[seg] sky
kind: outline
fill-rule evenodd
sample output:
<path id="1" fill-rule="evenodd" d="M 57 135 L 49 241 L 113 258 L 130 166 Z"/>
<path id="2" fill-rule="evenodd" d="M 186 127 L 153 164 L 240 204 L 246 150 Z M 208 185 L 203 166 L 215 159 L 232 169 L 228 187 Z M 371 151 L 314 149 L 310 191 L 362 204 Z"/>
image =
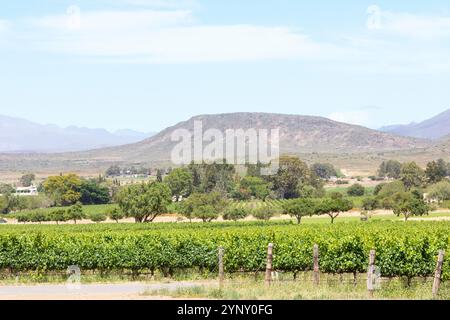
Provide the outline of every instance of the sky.
<path id="1" fill-rule="evenodd" d="M 42 0 L 14 1 L 0 0 L 0 114 L 24 118 L 40 123 L 49 123 L 65 126 L 73 125 L 112 130 L 127 128 L 142 131 L 158 131 L 196 115 L 235 112 L 270 112 L 321 116 L 374 128 L 397 123 L 418 122 L 450 108 L 450 2 L 446 0 L 415 1 L 409 0 L 350 0 L 346 1 L 254 0 Z"/>

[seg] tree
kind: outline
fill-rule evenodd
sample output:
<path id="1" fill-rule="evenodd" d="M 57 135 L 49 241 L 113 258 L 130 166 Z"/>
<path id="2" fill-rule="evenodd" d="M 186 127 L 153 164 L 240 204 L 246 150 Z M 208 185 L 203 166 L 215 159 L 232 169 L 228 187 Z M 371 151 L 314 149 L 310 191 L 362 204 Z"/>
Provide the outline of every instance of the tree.
<path id="1" fill-rule="evenodd" d="M 432 183 L 431 184 L 439 182 L 443 180 L 447 175 L 447 163 L 442 159 L 437 160 L 439 161 L 433 161 L 428 163 L 426 168 L 425 173 L 428 183 Z"/>
<path id="2" fill-rule="evenodd" d="M 163 180 L 163 173 L 161 169 L 157 169 L 156 180 L 157 182 L 161 183 Z"/>
<path id="3" fill-rule="evenodd" d="M 80 200 L 82 204 L 87 205 L 102 204 L 106 204 L 110 202 L 110 195 L 108 187 L 100 184 L 94 180 L 82 180 L 81 185 L 80 183 L 79 191 L 81 194 Z"/>
<path id="4" fill-rule="evenodd" d="M 21 213 L 23 214 L 18 214 L 17 217 L 17 222 L 19 223 L 23 223 L 25 224 L 26 222 L 30 222 L 30 214 L 26 213 Z"/>
<path id="5" fill-rule="evenodd" d="M 252 214 L 256 219 L 261 220 L 267 221 L 271 219 L 275 214 L 276 212 L 273 208 L 266 206 L 263 206 L 253 209 Z"/>
<path id="6" fill-rule="evenodd" d="M 362 209 L 368 211 L 372 211 L 378 209 L 379 206 L 379 202 L 377 198 L 375 197 L 367 197 L 363 199 L 362 205 Z"/>
<path id="7" fill-rule="evenodd" d="M 347 212 L 353 208 L 353 204 L 350 200 L 342 198 L 343 199 L 332 199 L 326 198 L 316 204 L 316 211 L 315 213 L 319 215 L 326 214 L 331 217 L 331 223 L 334 223 L 335 218 L 337 218 L 341 212 Z"/>
<path id="8" fill-rule="evenodd" d="M 182 197 L 188 197 L 192 191 L 193 187 L 193 178 L 191 173 L 186 169 L 182 168 L 178 168 L 171 171 L 166 177 L 164 181 L 168 185 L 171 190 L 173 196 L 175 196 L 177 201 Z"/>
<path id="9" fill-rule="evenodd" d="M 119 166 L 115 165 L 111 166 L 106 170 L 106 175 L 110 177 L 119 176 L 120 176 L 121 172 L 121 168 Z"/>
<path id="10" fill-rule="evenodd" d="M 284 203 L 283 206 L 283 211 L 288 214 L 292 217 L 294 217 L 297 219 L 297 223 L 300 224 L 303 216 L 312 216 L 316 211 L 316 204 L 312 199 L 308 199 L 307 198 L 303 199 L 296 199 L 290 200 Z"/>
<path id="11" fill-rule="evenodd" d="M 424 183 L 425 178 L 425 174 L 423 170 L 414 162 L 407 162 L 409 163 L 404 163 L 402 166 L 400 175 L 400 179 L 403 183 L 406 189 L 409 190 L 414 187 L 421 187 Z"/>
<path id="12" fill-rule="evenodd" d="M 328 180 L 329 179 L 334 176 L 335 177 L 339 176 L 337 171 L 332 164 L 324 163 L 315 163 L 311 166 L 311 170 L 320 178 Z"/>
<path id="13" fill-rule="evenodd" d="M 30 221 L 33 222 L 41 224 L 43 222 L 48 221 L 48 219 L 49 219 L 45 213 L 39 210 L 38 211 L 32 212 L 30 216 Z"/>
<path id="14" fill-rule="evenodd" d="M 379 169 L 378 170 L 378 175 L 381 177 L 387 177 L 393 179 L 398 179 L 400 176 L 402 165 L 399 161 L 393 160 L 389 160 L 387 161 L 383 161 L 380 165 Z"/>
<path id="15" fill-rule="evenodd" d="M 122 189 L 117 196 L 119 208 L 124 212 L 125 216 L 134 218 L 137 223 L 147 222 L 151 222 L 160 214 L 167 212 L 167 207 L 171 202 L 171 192 L 167 184 L 158 182 L 152 182 L 150 183 L 144 183 L 128 186 Z"/>
<path id="16" fill-rule="evenodd" d="M 251 176 L 246 176 L 242 178 L 239 184 L 240 192 L 246 194 L 247 194 L 251 197 L 258 199 L 265 200 L 270 193 L 270 189 L 271 185 L 261 177 Z"/>
<path id="17" fill-rule="evenodd" d="M 223 215 L 223 219 L 226 220 L 231 220 L 236 221 L 241 219 L 245 219 L 249 214 L 249 213 L 245 208 L 237 207 L 228 207 L 225 211 Z"/>
<path id="18" fill-rule="evenodd" d="M 364 196 L 365 192 L 365 188 L 360 184 L 356 183 L 357 184 L 354 184 L 347 189 L 347 195 L 350 196 Z"/>
<path id="19" fill-rule="evenodd" d="M 221 212 L 225 209 L 227 205 L 227 201 L 220 192 L 215 191 L 210 193 L 195 193 L 190 196 L 184 201 L 182 203 L 181 213 L 190 220 L 193 218 L 197 218 L 201 219 L 205 222 L 211 221 L 218 218 Z"/>
<path id="20" fill-rule="evenodd" d="M 304 185 L 310 185 L 316 188 L 321 188 L 322 184 L 314 173 L 309 168 L 306 164 L 297 157 L 288 156 L 280 157 L 279 165 L 279 169 L 277 173 L 273 178 L 274 182 L 274 190 L 277 191 L 281 198 L 289 199 L 298 198 L 300 188 Z"/>
<path id="21" fill-rule="evenodd" d="M 388 184 L 386 183 L 380 183 L 376 185 L 373 191 L 374 196 L 375 195 L 378 195 L 382 188 L 386 185 Z"/>
<path id="22" fill-rule="evenodd" d="M 77 220 L 81 220 L 86 217 L 85 213 L 84 213 L 82 205 L 78 202 L 67 209 L 67 217 L 69 220 L 73 220 L 75 225 L 77 222 Z"/>
<path id="23" fill-rule="evenodd" d="M 428 197 L 436 199 L 440 202 L 447 200 L 450 200 L 450 182 L 446 180 L 445 180 L 430 186 L 428 190 Z"/>
<path id="24" fill-rule="evenodd" d="M 105 214 L 101 212 L 91 212 L 93 213 L 89 214 L 89 219 L 94 222 L 97 223 L 99 223 L 105 221 L 107 218 L 106 214 Z"/>
<path id="25" fill-rule="evenodd" d="M 20 182 L 23 187 L 30 187 L 35 179 L 36 179 L 35 175 L 31 173 L 23 175 L 20 179 Z"/>
<path id="26" fill-rule="evenodd" d="M 107 212 L 108 217 L 112 220 L 116 221 L 117 224 L 119 221 L 119 220 L 123 219 L 125 215 L 123 213 L 119 208 L 115 207 L 110 209 Z"/>
<path id="27" fill-rule="evenodd" d="M 193 216 L 196 218 L 200 219 L 204 222 L 210 222 L 213 220 L 217 219 L 219 216 L 219 214 L 212 205 L 203 205 L 195 208 L 194 208 L 193 212 Z"/>
<path id="28" fill-rule="evenodd" d="M 50 214 L 50 219 L 51 221 L 55 221 L 58 225 L 59 223 L 60 222 L 64 222 L 68 220 L 69 218 L 65 210 L 61 209 L 55 209 L 57 210 L 53 210 Z"/>
<path id="29" fill-rule="evenodd" d="M 49 177 L 44 181 L 43 186 L 45 193 L 54 201 L 55 205 L 61 206 L 65 206 L 72 205 L 78 202 L 81 198 L 80 187 L 82 183 L 80 178 L 74 174 L 69 174 L 67 175 L 53 176 Z"/>
<path id="30" fill-rule="evenodd" d="M 0 196 L 0 212 L 1 214 L 5 214 L 8 213 L 8 200 L 6 196 Z"/>
<path id="31" fill-rule="evenodd" d="M 403 215 L 406 222 L 410 216 L 420 216 L 427 215 L 429 211 L 429 207 L 425 202 L 422 197 L 419 197 L 411 192 L 402 192 L 395 195 L 394 200 L 394 204 L 393 208 L 394 214 L 398 215 Z"/>
<path id="32" fill-rule="evenodd" d="M 5 196 L 10 195 L 15 193 L 15 189 L 12 185 L 3 183 L 0 183 L 0 194 Z"/>
<path id="33" fill-rule="evenodd" d="M 326 193 L 323 187 L 316 188 L 310 185 L 301 185 L 298 189 L 298 194 L 299 198 L 317 198 L 324 197 Z"/>

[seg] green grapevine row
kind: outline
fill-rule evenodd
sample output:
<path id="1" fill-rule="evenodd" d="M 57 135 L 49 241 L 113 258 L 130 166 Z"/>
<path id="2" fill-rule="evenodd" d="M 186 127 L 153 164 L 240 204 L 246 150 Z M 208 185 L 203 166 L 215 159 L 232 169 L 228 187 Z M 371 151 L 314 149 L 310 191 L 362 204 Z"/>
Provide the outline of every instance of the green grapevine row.
<path id="1" fill-rule="evenodd" d="M 274 268 L 281 271 L 297 272 L 311 270 L 313 245 L 317 243 L 320 249 L 320 268 L 323 273 L 363 272 L 367 271 L 368 255 L 371 249 L 376 249 L 376 263 L 383 276 L 430 276 L 434 273 L 438 249 L 450 250 L 450 222 L 373 222 L 364 224 L 346 223 L 335 225 L 294 225 L 286 223 L 228 223 L 203 225 L 178 224 L 128 225 L 55 226 L 30 226 L 0 227 L 0 268 L 18 271 L 63 271 L 70 265 L 77 265 L 83 270 L 131 270 L 138 272 L 145 270 L 168 272 L 193 268 L 217 270 L 217 248 L 222 245 L 225 249 L 224 263 L 226 272 L 246 271 L 251 272 L 264 270 L 268 242 L 274 243 Z M 444 279 L 450 279 L 450 265 L 448 257 L 444 262 L 443 273 Z"/>

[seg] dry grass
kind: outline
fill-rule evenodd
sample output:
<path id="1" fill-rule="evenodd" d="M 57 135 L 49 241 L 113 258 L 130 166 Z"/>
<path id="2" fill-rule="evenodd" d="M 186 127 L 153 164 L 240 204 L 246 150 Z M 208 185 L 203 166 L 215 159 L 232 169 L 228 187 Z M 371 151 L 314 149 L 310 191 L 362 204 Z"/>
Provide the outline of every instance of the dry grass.
<path id="1" fill-rule="evenodd" d="M 234 300 L 350 300 L 373 299 L 389 300 L 400 299 L 411 299 L 424 300 L 433 298 L 431 293 L 432 279 L 414 279 L 409 287 L 404 279 L 385 279 L 381 281 L 380 286 L 375 292 L 373 298 L 369 297 L 366 287 L 366 280 L 365 275 L 358 275 L 355 282 L 352 275 L 339 276 L 335 275 L 321 275 L 321 280 L 318 286 L 314 285 L 311 274 L 305 273 L 295 281 L 281 277 L 278 281 L 274 281 L 270 286 L 266 285 L 261 277 L 257 279 L 246 276 L 242 276 L 226 280 L 220 289 L 217 282 L 213 285 L 200 285 L 178 288 L 174 290 L 163 289 L 143 292 L 144 296 L 165 296 L 173 298 L 188 298 Z M 450 300 L 450 287 L 448 282 L 442 284 L 439 299 Z"/>

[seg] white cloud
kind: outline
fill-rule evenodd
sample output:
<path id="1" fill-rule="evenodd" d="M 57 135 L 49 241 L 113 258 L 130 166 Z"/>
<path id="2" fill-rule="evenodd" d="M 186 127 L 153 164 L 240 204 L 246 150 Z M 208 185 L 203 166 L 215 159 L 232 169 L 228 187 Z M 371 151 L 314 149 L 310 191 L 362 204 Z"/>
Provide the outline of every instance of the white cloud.
<path id="1" fill-rule="evenodd" d="M 79 24 L 80 34 L 86 33 L 100 34 L 114 32 L 140 32 L 151 29 L 178 25 L 188 23 L 192 21 L 192 16 L 190 11 L 183 10 L 167 11 L 145 10 L 123 11 L 112 11 L 84 12 L 80 10 L 79 12 L 70 12 L 66 15 L 60 15 L 46 16 L 41 18 L 31 19 L 29 21 L 33 27 L 40 28 L 42 32 L 58 32 L 62 34 L 70 29 L 71 21 L 78 20 Z"/>
<path id="2" fill-rule="evenodd" d="M 197 0 L 106 0 L 116 3 L 142 7 L 161 8 L 177 9 L 182 8 L 194 8 L 201 7 Z"/>
<path id="3" fill-rule="evenodd" d="M 380 15 L 380 23 L 377 29 L 386 34 L 396 35 L 421 40 L 434 40 L 446 37 L 450 37 L 450 17 L 446 16 L 417 15 L 408 13 L 400 13 L 381 10 L 378 14 Z"/>
<path id="4" fill-rule="evenodd" d="M 346 53 L 332 45 L 316 43 L 307 36 L 284 27 L 270 27 L 247 25 L 231 25 L 215 26 L 195 25 L 190 11 L 147 11 L 81 12 L 79 18 L 79 28 L 73 30 L 68 23 L 68 16 L 49 16 L 31 21 L 33 27 L 37 28 L 40 38 L 39 49 L 75 55 L 121 58 L 125 61 L 154 62 L 172 62 L 240 61 L 271 59 L 314 59 L 335 58 Z"/>

